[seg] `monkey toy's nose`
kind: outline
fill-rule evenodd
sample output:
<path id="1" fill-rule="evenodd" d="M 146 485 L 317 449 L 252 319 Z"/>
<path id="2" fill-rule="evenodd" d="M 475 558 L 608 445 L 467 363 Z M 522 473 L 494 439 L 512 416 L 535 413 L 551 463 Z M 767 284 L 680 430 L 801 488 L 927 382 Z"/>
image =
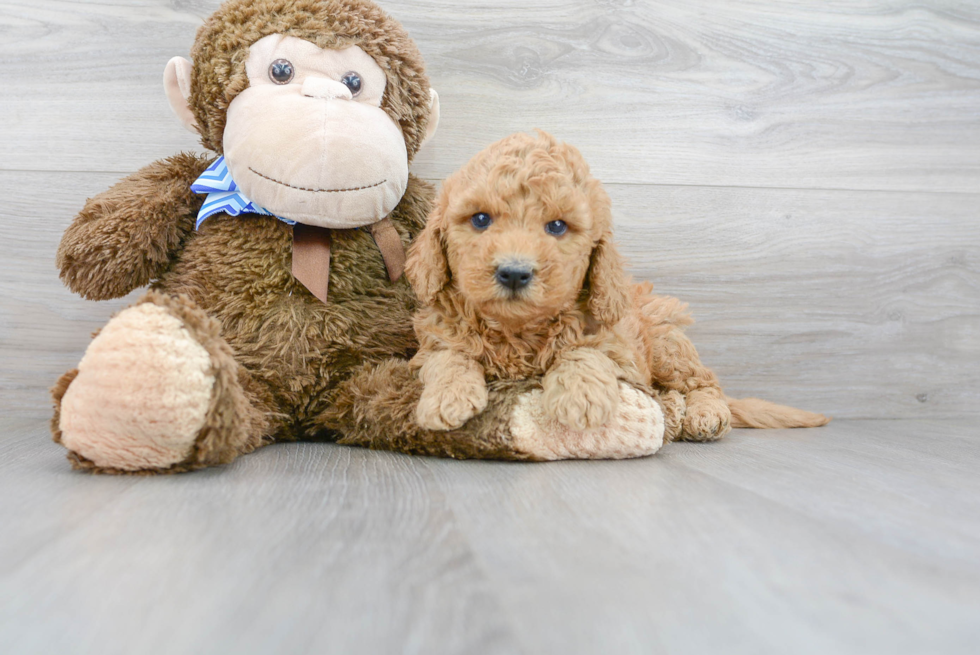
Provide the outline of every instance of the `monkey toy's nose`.
<path id="1" fill-rule="evenodd" d="M 517 291 L 527 286 L 531 281 L 534 275 L 534 271 L 531 267 L 524 265 L 504 264 L 497 267 L 495 275 L 498 284 L 513 291 Z"/>
<path id="2" fill-rule="evenodd" d="M 353 96 L 350 90 L 345 84 L 328 78 L 313 76 L 308 76 L 304 81 L 301 91 L 304 96 L 329 100 L 336 98 L 351 100 Z"/>

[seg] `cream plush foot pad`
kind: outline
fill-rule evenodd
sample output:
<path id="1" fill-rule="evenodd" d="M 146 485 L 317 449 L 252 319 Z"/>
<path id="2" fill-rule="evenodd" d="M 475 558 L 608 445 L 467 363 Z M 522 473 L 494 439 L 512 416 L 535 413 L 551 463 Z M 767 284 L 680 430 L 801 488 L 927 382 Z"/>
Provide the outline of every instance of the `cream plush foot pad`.
<path id="1" fill-rule="evenodd" d="M 92 342 L 78 366 L 79 372 L 65 393 L 61 407 L 60 424 L 62 444 L 99 466 L 133 470 L 169 467 L 187 458 L 206 418 L 214 380 L 209 354 L 187 331 L 180 320 L 159 305 L 144 303 L 123 311 L 110 321 Z"/>
<path id="2" fill-rule="evenodd" d="M 655 453 L 663 446 L 664 418 L 659 405 L 650 397 L 631 386 L 621 382 L 619 407 L 612 421 L 604 428 L 582 431 L 573 430 L 552 419 L 547 418 L 541 405 L 541 391 L 532 391 L 519 398 L 511 416 L 511 435 L 515 449 L 526 452 L 536 459 L 545 460 L 572 459 L 621 459 L 647 456 Z"/>

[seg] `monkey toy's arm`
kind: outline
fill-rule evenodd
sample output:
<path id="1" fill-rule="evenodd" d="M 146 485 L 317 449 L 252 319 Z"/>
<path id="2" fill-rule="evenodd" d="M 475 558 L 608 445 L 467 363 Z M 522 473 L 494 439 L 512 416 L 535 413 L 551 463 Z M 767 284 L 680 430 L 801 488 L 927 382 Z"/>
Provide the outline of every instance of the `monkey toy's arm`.
<path id="1" fill-rule="evenodd" d="M 333 406 L 318 418 L 321 424 L 340 434 L 339 443 L 423 455 L 468 459 L 539 460 L 636 457 L 655 453 L 664 442 L 665 422 L 676 432 L 677 417 L 668 413 L 668 402 L 661 405 L 644 389 L 625 382 L 620 383 L 619 411 L 613 421 L 603 428 L 584 431 L 571 430 L 548 418 L 542 403 L 541 378 L 514 381 L 496 380 L 489 382 L 486 408 L 461 426 L 451 430 L 428 430 L 419 425 L 416 413 L 425 387 L 407 360 L 392 359 L 379 364 L 364 364 L 340 389 Z"/>
<path id="2" fill-rule="evenodd" d="M 509 421 L 522 392 L 541 388 L 532 382 L 509 382 L 499 381 L 489 384 L 489 402 L 485 410 L 477 414 L 464 425 L 450 431 L 424 429 L 417 422 L 417 409 L 425 386 L 408 360 L 391 359 L 379 364 L 365 364 L 354 372 L 353 377 L 342 385 L 332 407 L 318 418 L 321 423 L 342 435 L 338 441 L 342 444 L 439 457 L 519 460 L 540 459 L 512 442 L 508 428 Z"/>
<path id="3" fill-rule="evenodd" d="M 122 296 L 137 288 L 145 285 L 165 272 L 193 229 L 196 215 L 204 198 L 193 193 L 189 187 L 208 166 L 212 158 L 183 153 L 154 163 L 125 178 L 108 190 L 90 199 L 62 237 L 56 260 L 61 278 L 70 289 L 88 299 L 103 300 Z"/>

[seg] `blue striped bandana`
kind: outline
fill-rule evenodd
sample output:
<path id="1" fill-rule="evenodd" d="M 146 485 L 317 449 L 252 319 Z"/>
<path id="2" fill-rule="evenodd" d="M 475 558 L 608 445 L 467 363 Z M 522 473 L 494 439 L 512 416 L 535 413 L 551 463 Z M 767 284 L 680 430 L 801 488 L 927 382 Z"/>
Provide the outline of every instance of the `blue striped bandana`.
<path id="1" fill-rule="evenodd" d="M 257 205 L 240 192 L 227 167 L 224 156 L 219 156 L 200 176 L 190 187 L 193 192 L 199 194 L 208 194 L 197 217 L 195 229 L 199 228 L 204 221 L 211 216 L 218 213 L 226 213 L 231 216 L 236 216 L 245 213 L 273 216 L 290 225 L 295 225 L 295 221 L 277 216 Z"/>

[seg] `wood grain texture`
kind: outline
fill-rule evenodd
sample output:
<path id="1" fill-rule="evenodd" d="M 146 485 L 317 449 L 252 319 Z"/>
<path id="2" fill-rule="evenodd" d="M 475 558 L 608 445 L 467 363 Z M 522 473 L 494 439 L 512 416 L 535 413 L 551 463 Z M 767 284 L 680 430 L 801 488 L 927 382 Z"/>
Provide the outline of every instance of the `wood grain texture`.
<path id="1" fill-rule="evenodd" d="M 196 476 L 162 476 L 151 479 L 98 477 L 70 473 L 58 447 L 42 438 L 36 423 L 4 423 L 0 485 L 7 496 L 0 504 L 5 535 L 0 540 L 0 639 L 5 653 L 95 652 L 104 653 L 326 652 L 345 653 L 407 653 L 516 652 L 517 647 L 504 615 L 431 474 L 411 459 L 308 444 L 287 451 L 274 447 L 237 465 L 237 482 L 218 469 Z M 46 478 L 42 495 L 35 486 Z"/>
<path id="2" fill-rule="evenodd" d="M 710 445 L 672 444 L 654 458 L 623 463 L 572 462 L 553 468 L 523 468 L 491 479 L 479 465 L 439 466 L 440 480 L 461 492 L 449 495 L 455 512 L 487 570 L 497 572 L 494 585 L 531 652 L 814 653 L 965 652 L 975 647 L 980 632 L 972 618 L 980 606 L 976 555 L 980 534 L 972 517 L 978 516 L 977 441 L 969 423 L 851 422 L 804 432 L 734 432 L 731 439 Z M 922 442 L 929 442 L 930 457 L 922 457 Z M 560 631 L 541 625 L 561 621 Z"/>
<path id="3" fill-rule="evenodd" d="M 418 160 L 420 174 L 441 179 L 490 142 L 512 132 L 542 127 L 580 146 L 607 182 L 862 189 L 978 191 L 980 182 L 980 9 L 975 3 L 940 0 L 865 0 L 861 2 L 750 1 L 502 0 L 493 3 L 393 0 L 382 5 L 403 23 L 418 42 L 444 106 L 442 130 Z M 7 170 L 72 170 L 129 172 L 153 160 L 196 145 L 169 112 L 161 87 L 162 69 L 171 56 L 188 54 L 195 28 L 218 1 L 110 0 L 97 2 L 18 0 L 0 5 L 0 86 L 9 91 L 0 96 L 0 140 L 6 150 L 0 168 Z"/>
<path id="4" fill-rule="evenodd" d="M 54 257 L 62 233 L 88 197 L 96 195 L 119 179 L 119 174 L 77 174 L 0 173 L 0 192 L 9 200 L 0 211 L 0 250 L 3 254 L 3 263 L 0 267 L 0 336 L 0 401 L 5 410 L 15 414 L 39 416 L 50 412 L 51 402 L 47 390 L 63 372 L 75 367 L 88 344 L 92 333 L 100 329 L 114 312 L 132 303 L 139 296 L 138 291 L 125 299 L 103 302 L 86 301 L 68 291 L 59 281 Z"/>
<path id="5" fill-rule="evenodd" d="M 62 449 L 49 441 L 42 421 L 1 418 L 0 425 L 0 642 L 8 654 L 67 652 L 131 653 L 282 652 L 369 653 L 856 653 L 973 653 L 980 637 L 976 616 L 980 608 L 980 445 L 973 421 L 841 421 L 810 431 L 738 431 L 715 444 L 670 444 L 655 457 L 635 461 L 519 464 L 430 460 L 323 444 L 291 444 L 266 448 L 224 468 L 172 477 L 97 477 L 69 471 Z"/>
<path id="6" fill-rule="evenodd" d="M 946 416 L 979 411 L 980 399 L 980 195 L 851 192 L 847 191 L 611 186 L 617 226 L 616 234 L 637 278 L 654 281 L 658 291 L 687 300 L 698 322 L 689 331 L 704 361 L 714 368 L 733 396 L 753 395 L 851 418 Z"/>
<path id="7" fill-rule="evenodd" d="M 980 233 L 974 208 L 980 205 L 980 195 L 608 185 L 614 204 L 617 237 L 637 278 L 654 280 L 658 291 L 687 300 L 698 322 L 689 330 L 705 361 L 718 372 L 729 393 L 737 396 L 754 395 L 848 418 L 939 417 L 980 413 Z M 61 233 L 86 198 L 112 185 L 117 174 L 0 172 L 0 245 L 8 255 L 0 272 L 0 359 L 0 391 L 18 416 L 42 416 L 50 410 L 46 388 L 79 360 L 93 331 L 136 297 L 103 303 L 85 301 L 69 293 L 58 280 L 53 258 Z"/>

